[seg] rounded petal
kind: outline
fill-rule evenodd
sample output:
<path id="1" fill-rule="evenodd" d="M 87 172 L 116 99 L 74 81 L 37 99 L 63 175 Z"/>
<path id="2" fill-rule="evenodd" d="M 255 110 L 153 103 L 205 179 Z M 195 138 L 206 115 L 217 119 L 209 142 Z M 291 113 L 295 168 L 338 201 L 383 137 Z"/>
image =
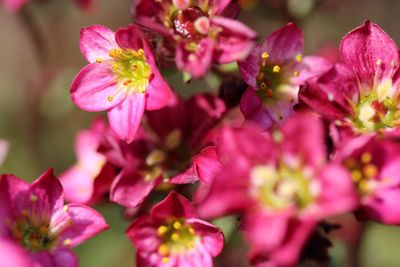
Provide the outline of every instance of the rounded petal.
<path id="1" fill-rule="evenodd" d="M 262 55 L 261 47 L 257 45 L 251 51 L 247 58 L 245 60 L 238 62 L 239 69 L 242 77 L 247 84 L 254 89 L 258 89 L 256 77 L 259 74 L 261 62 L 261 53 Z"/>
<path id="2" fill-rule="evenodd" d="M 118 46 L 115 40 L 115 36 L 114 32 L 110 29 L 104 26 L 100 25 L 94 25 L 89 27 L 83 28 L 80 33 L 80 49 L 82 53 L 89 63 L 94 63 L 99 60 L 101 61 L 111 59 L 109 55 L 110 50 L 118 47 Z M 77 2 L 83 2 L 82 0 Z"/>
<path id="3" fill-rule="evenodd" d="M 114 107 L 120 103 L 125 99 L 126 95 L 125 91 L 119 89 L 115 79 L 110 68 L 110 62 L 103 62 L 101 63 L 94 63 L 88 65 L 81 70 L 75 78 L 71 86 L 70 92 L 72 100 L 78 107 L 84 110 L 92 112 L 107 110 Z M 112 99 L 110 102 L 110 96 Z"/>
<path id="4" fill-rule="evenodd" d="M 23 249 L 18 245 L 17 244 L 7 240 L 0 240 L 0 256 L 1 260 L 0 263 L 0 267 L 33 267 L 33 265 L 30 260 L 29 256 L 24 249 Z"/>
<path id="5" fill-rule="evenodd" d="M 123 140 L 127 143 L 131 143 L 133 140 L 137 131 L 144 113 L 145 105 L 145 94 L 141 93 L 132 93 L 128 94 L 125 100 L 115 107 L 108 111 L 108 117 L 111 128 L 115 134 L 119 139 Z"/>
<path id="6" fill-rule="evenodd" d="M 164 219 L 173 217 L 178 218 L 189 218 L 194 217 L 194 210 L 189 200 L 179 194 L 175 192 L 171 192 L 166 198 L 154 206 L 151 211 L 151 215 L 156 218 L 160 219 Z"/>
<path id="7" fill-rule="evenodd" d="M 144 37 L 143 34 L 139 28 L 135 25 L 130 25 L 127 27 L 118 29 L 115 36 L 116 40 L 116 41 L 121 48 L 130 49 L 132 49 L 136 51 L 143 48 Z"/>
<path id="8" fill-rule="evenodd" d="M 52 255 L 54 263 L 53 267 L 78 267 L 79 265 L 77 256 L 71 251 L 67 249 L 59 249 L 52 252 Z"/>
<path id="9" fill-rule="evenodd" d="M 267 130 L 271 128 L 274 124 L 274 120 L 272 116 L 261 100 L 256 93 L 256 90 L 250 87 L 245 91 L 245 92 L 241 98 L 240 103 L 240 109 L 244 116 L 246 120 L 253 122 L 263 129 Z"/>
<path id="10" fill-rule="evenodd" d="M 50 225 L 50 231 L 54 233 L 58 233 L 58 238 L 57 238 L 60 247 L 67 247 L 67 248 L 76 246 L 82 243 L 88 239 L 107 229 L 108 226 L 102 215 L 92 208 L 78 204 L 69 204 L 58 210 L 56 214 L 52 217 Z"/>
<path id="11" fill-rule="evenodd" d="M 191 218 L 185 221 L 187 224 L 191 225 L 198 235 L 201 236 L 202 244 L 208 253 L 212 256 L 216 256 L 220 254 L 223 248 L 224 244 L 224 236 L 221 230 L 215 226 L 205 221 L 195 218 Z"/>
<path id="12" fill-rule="evenodd" d="M 147 182 L 142 175 L 135 171 L 124 171 L 118 176 L 117 176 L 112 186 L 111 191 L 110 200 L 124 206 L 129 207 L 136 207 L 140 205 L 144 200 L 152 191 L 158 183 L 158 177 L 154 178 Z"/>
<path id="13" fill-rule="evenodd" d="M 381 81 L 383 78 L 392 76 L 397 68 L 399 64 L 398 48 L 395 42 L 377 25 L 367 20 L 365 24 L 353 30 L 344 37 L 341 42 L 340 49 L 343 62 L 355 71 L 361 83 L 372 86 L 376 80 Z M 392 67 L 394 63 L 396 67 Z"/>
<path id="14" fill-rule="evenodd" d="M 166 106 L 171 98 L 172 94 L 171 90 L 168 84 L 164 79 L 158 69 L 152 69 L 153 75 L 152 79 L 151 79 L 147 90 L 146 109 L 149 110 L 157 110 L 162 108 Z"/>
<path id="15" fill-rule="evenodd" d="M 68 202 L 79 203 L 87 203 L 91 198 L 93 194 L 94 178 L 96 177 L 92 177 L 90 173 L 79 166 L 73 166 L 60 175 L 60 180 L 63 186 L 64 190 L 65 198 Z"/>

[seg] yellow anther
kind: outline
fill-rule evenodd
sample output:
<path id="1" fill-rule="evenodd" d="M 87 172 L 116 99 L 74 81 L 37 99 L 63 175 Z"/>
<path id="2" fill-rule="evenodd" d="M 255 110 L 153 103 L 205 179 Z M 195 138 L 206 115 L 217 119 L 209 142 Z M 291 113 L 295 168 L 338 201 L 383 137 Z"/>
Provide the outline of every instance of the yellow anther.
<path id="1" fill-rule="evenodd" d="M 33 193 L 30 197 L 30 201 L 32 202 L 36 202 L 38 199 L 39 198 L 35 195 Z"/>
<path id="2" fill-rule="evenodd" d="M 263 60 L 266 60 L 269 56 L 270 55 L 266 52 L 263 52 L 261 56 Z"/>
<path id="3" fill-rule="evenodd" d="M 382 60 L 381 59 L 377 59 L 376 62 L 377 67 L 378 66 L 382 65 Z"/>
<path id="4" fill-rule="evenodd" d="M 132 82 L 132 80 L 131 79 L 127 79 L 123 81 L 123 85 L 126 86 L 130 85 Z"/>
<path id="5" fill-rule="evenodd" d="M 149 166 L 153 166 L 163 162 L 164 161 L 165 161 L 166 157 L 165 153 L 162 150 L 156 149 L 152 151 L 151 152 L 146 158 L 146 164 Z"/>
<path id="6" fill-rule="evenodd" d="M 295 77 L 298 77 L 299 75 L 299 71 L 297 70 L 296 69 L 293 73 L 294 78 Z"/>
<path id="7" fill-rule="evenodd" d="M 108 96 L 107 99 L 109 102 L 112 102 L 114 98 L 113 96 Z"/>
<path id="8" fill-rule="evenodd" d="M 176 242 L 177 241 L 181 238 L 180 237 L 178 233 L 173 233 L 171 236 L 171 240 Z"/>
<path id="9" fill-rule="evenodd" d="M 163 236 L 166 232 L 167 234 L 168 228 L 164 225 L 160 226 L 159 226 L 157 230 L 157 234 L 160 236 Z"/>
<path id="10" fill-rule="evenodd" d="M 186 247 L 189 249 L 191 249 L 195 247 L 195 245 L 193 241 L 188 242 L 186 243 Z"/>
<path id="11" fill-rule="evenodd" d="M 138 69 L 138 65 L 136 64 L 132 64 L 131 69 L 133 72 L 137 70 Z"/>
<path id="12" fill-rule="evenodd" d="M 372 178 L 376 176 L 378 172 L 378 168 L 373 164 L 369 164 L 365 166 L 364 165 L 363 171 L 365 176 L 369 178 Z"/>
<path id="13" fill-rule="evenodd" d="M 272 137 L 276 144 L 277 143 L 281 143 L 283 141 L 284 137 L 283 133 L 281 131 L 277 130 L 275 130 L 274 132 L 273 130 Z"/>
<path id="14" fill-rule="evenodd" d="M 169 247 L 165 244 L 161 244 L 158 249 L 158 253 L 163 256 L 165 256 L 169 255 Z"/>
<path id="15" fill-rule="evenodd" d="M 359 182 L 362 178 L 362 173 L 358 170 L 353 170 L 351 173 L 352 180 L 355 182 Z"/>
<path id="16" fill-rule="evenodd" d="M 173 223 L 173 225 L 174 229 L 178 230 L 181 229 L 182 225 L 179 221 L 177 221 Z"/>
<path id="17" fill-rule="evenodd" d="M 275 65 L 274 67 L 273 65 L 273 72 L 275 73 L 279 73 L 280 71 L 280 66 L 279 65 Z"/>
<path id="18" fill-rule="evenodd" d="M 144 54 L 144 50 L 142 49 L 140 49 L 137 51 L 138 55 L 143 56 Z"/>
<path id="19" fill-rule="evenodd" d="M 182 132 L 178 129 L 174 129 L 176 130 L 171 131 L 167 136 L 165 140 L 165 145 L 166 143 L 167 148 L 171 150 L 176 148 L 180 145 L 182 138 Z"/>
<path id="20" fill-rule="evenodd" d="M 298 54 L 298 56 L 297 54 L 295 58 L 296 62 L 301 62 L 303 60 L 303 56 L 300 54 Z"/>
<path id="21" fill-rule="evenodd" d="M 66 214 L 67 213 L 69 209 L 67 205 L 65 205 L 63 206 L 63 210 Z"/>
<path id="22" fill-rule="evenodd" d="M 49 228 L 44 226 L 43 226 L 39 228 L 39 232 L 40 234 L 45 235 L 49 232 Z"/>
<path id="23" fill-rule="evenodd" d="M 100 57 L 99 56 L 96 60 L 96 63 L 101 63 L 102 62 L 102 58 Z"/>
<path id="24" fill-rule="evenodd" d="M 372 158 L 372 154 L 368 152 L 364 152 L 361 156 L 361 162 L 365 164 L 367 164 L 367 163 L 371 162 Z"/>
<path id="25" fill-rule="evenodd" d="M 69 246 L 72 242 L 72 240 L 70 239 L 66 239 L 63 241 L 63 245 L 65 246 Z"/>
<path id="26" fill-rule="evenodd" d="M 368 181 L 363 180 L 363 182 L 362 180 L 359 184 L 359 189 L 363 192 L 365 193 L 369 191 L 370 189 L 370 187 Z"/>
<path id="27" fill-rule="evenodd" d="M 169 257 L 163 257 L 161 261 L 162 261 L 163 264 L 168 264 L 170 260 Z"/>
<path id="28" fill-rule="evenodd" d="M 37 249 L 39 249 L 41 246 L 37 238 L 33 238 L 29 239 L 29 245 L 34 248 Z"/>
<path id="29" fill-rule="evenodd" d="M 112 70 L 115 70 L 113 71 L 118 70 L 118 64 L 114 63 L 112 65 Z"/>
<path id="30" fill-rule="evenodd" d="M 191 227 L 190 226 L 188 230 L 189 232 L 192 236 L 196 235 L 196 231 Z"/>

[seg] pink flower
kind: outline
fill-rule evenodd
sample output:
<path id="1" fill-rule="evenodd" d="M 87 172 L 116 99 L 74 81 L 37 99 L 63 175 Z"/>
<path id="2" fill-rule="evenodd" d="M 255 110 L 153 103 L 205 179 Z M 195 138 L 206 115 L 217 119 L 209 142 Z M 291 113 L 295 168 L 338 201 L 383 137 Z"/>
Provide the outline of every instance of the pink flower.
<path id="1" fill-rule="evenodd" d="M 400 175 L 398 169 L 400 162 L 400 147 L 398 143 L 390 140 L 385 140 L 375 137 L 360 136 L 346 143 L 345 147 L 337 153 L 335 161 L 339 162 L 351 172 L 352 179 L 361 199 L 361 205 L 356 211 L 356 217 L 360 220 L 374 220 L 381 223 L 398 225 L 400 222 L 400 208 L 398 204 L 400 197 L 400 193 L 399 189 L 400 183 Z"/>
<path id="2" fill-rule="evenodd" d="M 123 172 L 116 178 L 111 189 L 111 199 L 120 204 L 130 207 L 139 205 L 155 187 L 162 182 L 173 184 L 186 184 L 193 183 L 199 180 L 207 182 L 220 167 L 213 144 L 212 128 L 218 123 L 225 111 L 225 106 L 221 100 L 210 94 L 199 94 L 185 101 L 178 96 L 173 97 L 168 106 L 157 111 L 147 112 L 146 119 L 147 127 L 141 130 L 136 140 L 129 145 L 109 146 L 109 149 L 104 148 L 105 153 L 119 166 L 123 168 Z"/>
<path id="3" fill-rule="evenodd" d="M 166 40 L 174 44 L 176 64 L 179 69 L 188 73 L 195 78 L 200 78 L 205 75 L 213 63 L 223 64 L 245 59 L 255 44 L 256 33 L 245 25 L 238 21 L 224 16 L 234 14 L 225 14 L 232 10 L 229 6 L 234 5 L 231 0 L 215 1 L 205 1 L 201 0 L 191 1 L 181 1 L 169 0 L 160 2 L 155 0 L 136 1 L 132 9 L 137 23 L 144 26 L 165 36 Z"/>
<path id="4" fill-rule="evenodd" d="M 342 40 L 340 50 L 343 64 L 337 64 L 328 72 L 318 79 L 309 81 L 300 94 L 301 100 L 330 120 L 338 127 L 345 130 L 350 137 L 359 134 L 373 134 L 398 128 L 400 121 L 400 114 L 398 110 L 399 92 L 398 66 L 399 61 L 398 48 L 394 41 L 377 25 L 368 21 L 361 26 L 348 33 Z M 338 142 L 344 141 L 342 130 L 336 138 Z"/>
<path id="5" fill-rule="evenodd" d="M 116 176 L 116 172 L 111 164 L 107 162 L 106 156 L 98 152 L 102 140 L 103 140 L 107 127 L 103 119 L 98 117 L 93 123 L 91 129 L 83 130 L 78 133 L 75 143 L 75 147 L 77 158 L 77 163 L 75 164 L 59 176 L 63 186 L 66 200 L 74 203 L 91 204 L 100 201 L 108 191 L 115 176 Z"/>
<path id="6" fill-rule="evenodd" d="M 257 123 L 262 127 L 268 129 L 276 122 L 280 122 L 292 114 L 294 105 L 298 103 L 298 94 L 300 86 L 305 83 L 308 79 L 315 77 L 329 70 L 331 64 L 325 59 L 315 56 L 308 56 L 303 58 L 303 35 L 300 29 L 293 22 L 267 36 L 262 44 L 255 47 L 247 59 L 239 63 L 239 67 L 243 77 L 249 87 L 243 96 L 240 103 L 240 108 L 247 120 L 251 120 Z"/>
<path id="7" fill-rule="evenodd" d="M 111 128 L 119 138 L 129 143 L 132 141 L 138 128 L 145 109 L 150 110 L 160 109 L 167 104 L 170 96 L 170 88 L 161 75 L 158 69 L 151 49 L 140 30 L 134 25 L 120 29 L 115 33 L 104 26 L 96 25 L 82 29 L 80 43 L 81 51 L 90 64 L 83 68 L 76 77 L 71 87 L 71 96 L 74 103 L 83 110 L 94 112 L 106 110 Z"/>
<path id="8" fill-rule="evenodd" d="M 172 192 L 161 202 L 154 206 L 149 214 L 139 217 L 128 229 L 126 233 L 136 247 L 137 253 L 137 267 L 182 267 L 187 266 L 200 267 L 213 267 L 212 258 L 218 255 L 222 250 L 224 242 L 224 238 L 222 232 L 218 228 L 207 222 L 196 218 L 193 208 L 188 200 L 179 194 Z"/>
<path id="9" fill-rule="evenodd" d="M 199 214 L 206 217 L 214 217 L 234 213 L 243 214 L 243 230 L 246 238 L 251 244 L 250 258 L 252 262 L 262 265 L 264 261 L 272 262 L 278 266 L 291 266 L 297 262 L 300 251 L 317 222 L 326 217 L 350 211 L 358 205 L 358 198 L 351 181 L 350 176 L 346 169 L 337 164 L 325 162 L 327 158 L 322 125 L 318 120 L 307 113 L 299 113 L 290 117 L 283 123 L 281 128 L 272 130 L 271 134 L 261 133 L 261 129 L 251 126 L 235 129 L 226 127 L 222 131 L 217 148 L 218 155 L 223 165 L 220 172 L 211 184 L 210 193 L 199 207 Z"/>
<path id="10" fill-rule="evenodd" d="M 12 12 L 16 12 L 20 10 L 21 8 L 29 2 L 29 0 L 1 0 L 4 7 L 7 11 Z M 82 9 L 88 9 L 93 5 L 92 0 L 74 0 L 78 6 Z"/>
<path id="11" fill-rule="evenodd" d="M 63 191 L 62 187 L 57 178 L 53 175 L 53 171 L 50 170 L 46 172 L 30 185 L 26 182 L 12 175 L 4 175 L 0 176 L 0 200 L 2 204 L 0 208 L 0 237 L 13 239 L 23 248 L 29 253 L 30 260 L 36 267 L 74 267 L 78 265 L 76 256 L 69 249 L 83 242 L 102 231 L 104 231 L 108 226 L 102 216 L 94 210 L 88 207 L 77 204 L 69 204 L 64 206 Z"/>

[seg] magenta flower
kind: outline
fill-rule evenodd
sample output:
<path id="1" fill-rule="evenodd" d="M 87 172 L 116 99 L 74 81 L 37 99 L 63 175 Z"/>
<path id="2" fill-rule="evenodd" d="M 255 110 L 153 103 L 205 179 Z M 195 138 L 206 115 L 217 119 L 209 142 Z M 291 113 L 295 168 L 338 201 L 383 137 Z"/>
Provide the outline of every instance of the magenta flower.
<path id="1" fill-rule="evenodd" d="M 298 94 L 300 86 L 307 80 L 328 71 L 331 65 L 327 60 L 316 56 L 308 56 L 303 58 L 303 35 L 300 29 L 294 23 L 290 23 L 267 36 L 262 44 L 256 47 L 245 61 L 239 63 L 240 70 L 244 79 L 249 86 L 242 98 L 240 104 L 240 108 L 246 119 L 251 120 L 257 123 L 262 127 L 268 129 L 276 122 L 280 122 L 292 114 L 294 105 L 298 103 Z"/>
<path id="2" fill-rule="evenodd" d="M 213 145 L 212 129 L 220 120 L 225 111 L 225 106 L 221 100 L 210 94 L 199 94 L 186 101 L 178 96 L 173 97 L 168 106 L 157 111 L 151 111 L 146 114 L 147 128 L 141 130 L 133 144 L 112 146 L 113 141 L 111 139 L 109 149 L 103 149 L 110 159 L 118 166 L 124 170 L 116 179 L 111 189 L 111 199 L 120 204 L 130 207 L 139 205 L 144 199 L 160 182 L 175 184 L 186 184 L 193 183 L 199 180 L 207 182 L 220 167 Z"/>
<path id="3" fill-rule="evenodd" d="M 216 1 L 205 1 L 201 0 L 189 1 L 174 1 L 176 0 L 159 1 L 153 0 L 147 1 L 141 1 L 136 1 L 133 7 L 133 11 L 138 24 L 142 25 L 165 36 L 168 42 L 173 42 L 172 46 L 176 50 L 175 54 L 176 64 L 179 69 L 188 73 L 195 78 L 200 78 L 206 74 L 212 63 L 229 63 L 245 59 L 255 45 L 256 33 L 239 21 L 223 16 L 231 10 L 230 6 L 233 5 L 230 0 Z"/>
<path id="4" fill-rule="evenodd" d="M 83 110 L 94 112 L 99 111 L 107 111 L 110 125 L 117 136 L 128 143 L 132 142 L 139 125 L 145 109 L 150 110 L 160 109 L 167 104 L 170 96 L 170 88 L 161 75 L 158 69 L 151 49 L 140 30 L 134 25 L 120 29 L 115 33 L 104 26 L 97 25 L 82 29 L 80 43 L 81 51 L 90 64 L 83 68 L 76 77 L 71 87 L 71 96 L 74 103 Z"/>
<path id="5" fill-rule="evenodd" d="M 218 228 L 207 222 L 196 218 L 193 208 L 188 200 L 179 194 L 172 192 L 161 202 L 154 206 L 149 214 L 140 217 L 128 228 L 126 233 L 136 248 L 137 252 L 137 267 L 177 267 L 192 266 L 213 267 L 212 258 L 218 255 L 222 250 L 224 242 L 223 233 Z"/>
<path id="6" fill-rule="evenodd" d="M 362 136 L 355 138 L 348 142 L 344 148 L 338 152 L 335 160 L 347 168 L 351 171 L 351 176 L 361 198 L 361 205 L 356 211 L 356 217 L 360 220 L 374 220 L 386 224 L 393 224 L 398 225 L 400 222 L 400 208 L 398 204 L 400 197 L 400 193 L 399 189 L 400 183 L 400 177 L 398 169 L 400 161 L 400 147 L 398 143 L 388 140 L 383 140 L 371 137 Z"/>
<path id="7" fill-rule="evenodd" d="M 336 126 L 353 136 L 359 134 L 372 134 L 398 128 L 400 121 L 400 117 L 398 100 L 399 92 L 398 88 L 399 80 L 398 69 L 399 61 L 398 48 L 394 41 L 377 25 L 367 21 L 365 24 L 347 34 L 342 40 L 340 48 L 343 64 L 337 64 L 328 72 L 318 79 L 309 81 L 307 85 L 300 94 L 301 100 L 330 120 L 335 122 Z M 342 133 L 337 137 L 343 141 Z"/>
<path id="8" fill-rule="evenodd" d="M 285 121 L 280 129 L 274 129 L 271 134 L 262 134 L 260 129 L 250 126 L 238 129 L 224 128 L 216 148 L 222 163 L 221 171 L 212 182 L 209 194 L 199 208 L 200 215 L 207 217 L 214 217 L 234 213 L 243 214 L 243 230 L 246 238 L 251 244 L 250 260 L 258 266 L 262 266 L 268 259 L 268 264 L 274 263 L 278 266 L 291 266 L 296 263 L 301 249 L 318 221 L 329 216 L 335 215 L 352 210 L 358 203 L 358 197 L 353 187 L 349 173 L 341 165 L 325 162 L 327 158 L 322 125 L 318 120 L 307 113 L 300 113 L 292 116 Z"/>
<path id="9" fill-rule="evenodd" d="M 92 204 L 100 201 L 103 197 L 108 192 L 116 173 L 113 166 L 107 162 L 106 156 L 98 152 L 102 141 L 107 130 L 107 126 L 102 118 L 98 118 L 93 123 L 91 129 L 83 130 L 79 132 L 76 138 L 75 147 L 77 158 L 77 163 L 75 164 L 60 175 L 60 179 L 63 186 L 66 200 L 73 203 Z"/>
<path id="10" fill-rule="evenodd" d="M 0 176 L 0 200 L 2 204 L 0 208 L 0 237 L 14 240 L 29 253 L 30 260 L 35 267 L 74 267 L 78 265 L 76 256 L 69 249 L 83 242 L 102 231 L 104 231 L 108 226 L 102 216 L 94 210 L 86 206 L 75 204 L 69 204 L 64 206 L 63 191 L 62 187 L 57 178 L 53 175 L 53 171 L 51 170 L 46 172 L 30 185 L 26 182 L 12 175 L 4 175 Z"/>

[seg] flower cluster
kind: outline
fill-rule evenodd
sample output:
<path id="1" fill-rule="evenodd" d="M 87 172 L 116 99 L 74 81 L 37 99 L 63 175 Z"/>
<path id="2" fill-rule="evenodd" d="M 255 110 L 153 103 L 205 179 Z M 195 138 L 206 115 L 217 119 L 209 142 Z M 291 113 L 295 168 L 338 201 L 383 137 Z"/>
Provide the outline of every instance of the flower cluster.
<path id="1" fill-rule="evenodd" d="M 12 175 L 1 175 L 0 180 L 0 250 L 16 256 L 6 256 L 8 266 L 61 267 L 77 267 L 77 259 L 69 249 L 108 227 L 101 215 L 85 205 L 113 202 L 125 207 L 126 218 L 132 221 L 125 233 L 136 249 L 136 263 L 138 267 L 157 267 L 214 266 L 214 259 L 225 250 L 232 250 L 232 236 L 227 237 L 214 223 L 217 218 L 232 216 L 236 227 L 232 235 L 241 235 L 248 246 L 247 260 L 254 267 L 291 267 L 304 261 L 319 259 L 315 254 L 322 253 L 326 246 L 310 246 L 316 237 L 329 243 L 324 233 L 335 227 L 328 222 L 334 216 L 352 213 L 359 221 L 372 220 L 381 224 L 400 225 L 400 176 L 398 172 L 400 157 L 399 49 L 393 40 L 377 25 L 369 21 L 345 35 L 340 44 L 341 61 L 336 63 L 320 56 L 303 54 L 303 33 L 295 23 L 289 23 L 269 35 L 257 45 L 257 34 L 236 18 L 241 8 L 237 1 L 173 0 L 136 0 L 130 9 L 135 22 L 114 31 L 102 25 L 93 25 L 80 30 L 80 49 L 88 64 L 75 76 L 70 89 L 71 100 L 81 109 L 91 112 L 106 111 L 108 122 L 102 117 L 95 118 L 90 128 L 79 131 L 75 141 L 76 162 L 62 173 L 59 182 L 50 169 L 31 185 Z M 208 92 L 193 93 L 191 97 L 185 98 L 169 85 L 162 68 L 174 69 L 196 80 L 209 76 L 218 77 L 220 87 L 219 95 Z M 231 73 L 225 73 L 220 66 L 231 62 L 234 67 Z M 63 191 L 67 201 L 75 204 L 63 204 Z M 4 153 L 0 145 L 0 164 Z"/>

